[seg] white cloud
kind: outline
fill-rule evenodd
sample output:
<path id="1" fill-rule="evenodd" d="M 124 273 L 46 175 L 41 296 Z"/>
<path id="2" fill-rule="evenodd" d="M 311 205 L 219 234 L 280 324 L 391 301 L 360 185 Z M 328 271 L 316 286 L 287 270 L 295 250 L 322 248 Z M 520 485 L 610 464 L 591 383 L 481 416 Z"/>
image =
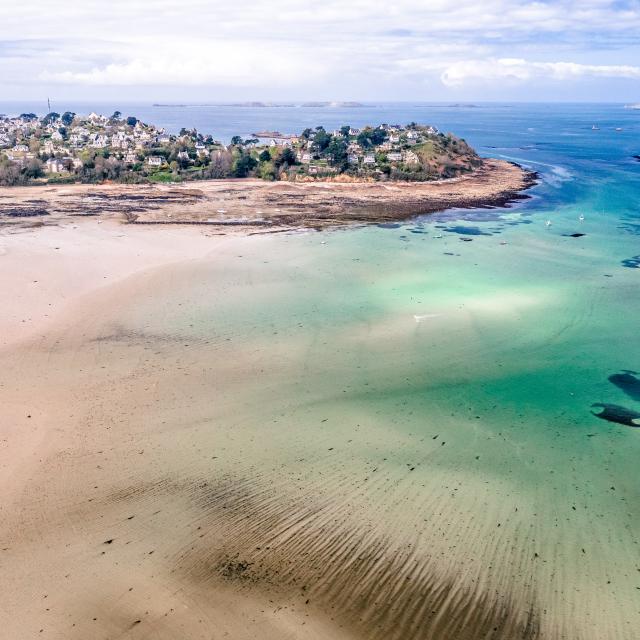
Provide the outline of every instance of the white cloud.
<path id="1" fill-rule="evenodd" d="M 621 78 L 640 79 L 640 67 L 628 65 L 599 65 L 581 64 L 569 62 L 531 62 L 523 59 L 511 58 L 490 59 L 480 60 L 464 60 L 455 62 L 447 66 L 441 73 L 441 81 L 448 86 L 459 86 L 469 82 L 518 81 L 527 81 L 538 78 L 550 78 L 556 80 L 566 80 L 589 76 L 596 76 L 608 78 Z"/>
<path id="2" fill-rule="evenodd" d="M 637 78 L 635 67 L 640 41 L 640 3 L 636 0 L 448 0 L 328 0 L 309 5 L 296 0 L 180 0 L 109 0 L 90 0 L 52 5 L 44 0 L 31 0 L 21 3 L 3 3 L 0 22 L 0 87 L 21 96 L 29 87 L 42 94 L 42 85 L 67 88 L 81 87 L 152 87 L 269 88 L 280 97 L 329 95 L 359 99 L 361 89 L 387 97 L 417 97 L 412 88 L 428 86 L 442 91 L 475 83 L 532 82 L 545 78 Z"/>
<path id="3" fill-rule="evenodd" d="M 129 52 L 129 59 L 83 70 L 66 70 L 62 71 L 47 69 L 40 74 L 40 79 L 46 82 L 55 82 L 64 84 L 136 86 L 170 85 L 193 86 L 223 83 L 233 86 L 260 85 L 277 81 L 285 77 L 291 81 L 300 80 L 306 72 L 304 61 L 298 56 L 270 51 L 264 51 L 259 54 L 251 44 L 240 41 L 218 43 L 206 42 L 183 44 L 175 50 L 156 50 L 152 47 L 145 47 Z M 321 63 L 313 69 L 318 76 L 324 74 L 324 67 Z"/>

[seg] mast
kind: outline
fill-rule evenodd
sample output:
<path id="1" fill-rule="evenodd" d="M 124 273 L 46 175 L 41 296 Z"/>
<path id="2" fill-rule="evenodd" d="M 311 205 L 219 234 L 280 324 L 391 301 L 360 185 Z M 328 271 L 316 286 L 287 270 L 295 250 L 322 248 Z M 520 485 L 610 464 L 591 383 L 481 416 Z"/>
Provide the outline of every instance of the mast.
<path id="1" fill-rule="evenodd" d="M 48 106 L 48 110 L 49 114 L 51 112 L 51 108 L 49 96 L 47 99 Z"/>

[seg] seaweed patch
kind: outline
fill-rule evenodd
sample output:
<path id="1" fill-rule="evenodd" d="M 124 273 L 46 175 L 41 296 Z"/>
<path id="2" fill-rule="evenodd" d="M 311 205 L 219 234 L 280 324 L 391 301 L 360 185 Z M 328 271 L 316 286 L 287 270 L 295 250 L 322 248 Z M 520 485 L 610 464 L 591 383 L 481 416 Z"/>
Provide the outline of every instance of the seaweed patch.
<path id="1" fill-rule="evenodd" d="M 609 381 L 623 391 L 627 395 L 633 399 L 640 401 L 640 378 L 638 378 L 636 371 L 626 370 L 622 370 L 622 373 L 613 374 L 607 378 Z"/>
<path id="2" fill-rule="evenodd" d="M 635 411 L 619 405 L 604 403 L 596 403 L 591 406 L 601 408 L 600 412 L 591 411 L 593 415 L 604 420 L 636 428 L 640 428 L 640 412 Z"/>

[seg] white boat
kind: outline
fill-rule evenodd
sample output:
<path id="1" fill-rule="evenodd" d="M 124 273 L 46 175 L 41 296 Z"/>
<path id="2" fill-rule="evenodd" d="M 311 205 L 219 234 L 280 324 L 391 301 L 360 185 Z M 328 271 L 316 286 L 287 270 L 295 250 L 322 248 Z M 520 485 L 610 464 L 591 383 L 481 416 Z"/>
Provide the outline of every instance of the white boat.
<path id="1" fill-rule="evenodd" d="M 545 223 L 545 226 L 550 227 L 552 223 L 551 220 L 547 220 Z"/>
<path id="2" fill-rule="evenodd" d="M 635 103 L 637 104 L 625 105 L 626 110 L 627 109 L 640 110 L 640 103 Z"/>
<path id="3" fill-rule="evenodd" d="M 585 218 L 583 214 L 580 214 L 578 219 L 581 221 L 584 221 Z"/>
<path id="4" fill-rule="evenodd" d="M 594 124 L 593 126 L 592 124 L 592 130 L 599 130 L 599 127 L 598 126 Z"/>

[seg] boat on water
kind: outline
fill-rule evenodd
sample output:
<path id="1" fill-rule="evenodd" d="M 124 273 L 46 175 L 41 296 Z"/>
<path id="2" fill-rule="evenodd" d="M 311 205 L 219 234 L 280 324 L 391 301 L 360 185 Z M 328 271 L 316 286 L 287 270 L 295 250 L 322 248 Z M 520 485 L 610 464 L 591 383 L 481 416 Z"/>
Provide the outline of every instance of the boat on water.
<path id="1" fill-rule="evenodd" d="M 625 105 L 625 109 L 627 109 L 640 110 L 640 103 L 635 103 L 637 104 Z"/>
<path id="2" fill-rule="evenodd" d="M 552 223 L 551 220 L 547 220 L 545 223 L 545 226 L 550 227 Z"/>
<path id="3" fill-rule="evenodd" d="M 598 126 L 594 124 L 593 126 L 592 124 L 592 130 L 599 130 L 599 127 Z"/>
<path id="4" fill-rule="evenodd" d="M 578 218 L 580 222 L 584 221 L 585 218 L 583 214 L 580 214 Z"/>

